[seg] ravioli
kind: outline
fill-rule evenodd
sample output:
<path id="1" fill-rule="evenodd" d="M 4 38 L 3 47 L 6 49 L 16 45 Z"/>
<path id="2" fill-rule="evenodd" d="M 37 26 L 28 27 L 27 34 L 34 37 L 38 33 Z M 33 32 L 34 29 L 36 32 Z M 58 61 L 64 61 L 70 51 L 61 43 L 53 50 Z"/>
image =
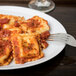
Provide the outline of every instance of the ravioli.
<path id="1" fill-rule="evenodd" d="M 21 24 L 24 20 L 24 17 L 16 16 L 10 15 L 6 15 L 0 14 L 0 28 L 5 29 L 15 28 L 19 28 Z"/>
<path id="2" fill-rule="evenodd" d="M 43 33 L 43 32 L 51 30 L 50 29 L 49 25 L 48 27 L 48 22 L 42 18 L 38 16 L 35 16 L 25 21 L 25 25 L 23 26 L 22 26 L 24 31 L 25 31 L 24 27 L 25 29 L 27 26 L 27 30 L 28 34 L 34 34 L 34 35 Z"/>
<path id="3" fill-rule="evenodd" d="M 20 64 L 21 62 L 21 64 L 28 61 L 27 59 L 35 58 L 35 57 L 39 56 L 40 51 L 38 43 L 35 37 L 30 35 L 20 34 L 21 35 L 16 35 L 12 37 L 12 40 L 13 52 L 14 59 L 16 64 Z"/>
<path id="4" fill-rule="evenodd" d="M 6 15 L 0 14 L 0 66 L 6 65 L 11 64 L 9 63 L 13 60 L 11 59 L 14 59 L 14 62 L 17 64 L 23 64 L 30 61 L 34 61 L 39 59 L 45 56 L 44 55 L 44 54 L 42 50 L 46 48 L 48 46 L 48 42 L 47 44 L 46 40 L 50 35 L 49 31 L 50 29 L 49 25 L 48 24 L 47 20 L 45 20 L 42 18 L 38 16 L 35 16 L 27 20 L 24 19 L 24 17 L 10 15 Z"/>
<path id="5" fill-rule="evenodd" d="M 7 40 L 0 40 L 0 65 L 7 65 L 11 62 L 12 58 L 12 49 L 11 42 Z"/>

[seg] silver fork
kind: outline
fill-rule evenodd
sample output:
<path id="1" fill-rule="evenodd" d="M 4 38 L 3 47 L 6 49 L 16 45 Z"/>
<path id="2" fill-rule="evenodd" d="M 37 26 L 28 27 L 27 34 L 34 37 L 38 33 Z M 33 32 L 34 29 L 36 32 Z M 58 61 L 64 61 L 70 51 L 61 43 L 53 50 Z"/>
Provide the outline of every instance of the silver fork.
<path id="1" fill-rule="evenodd" d="M 76 40 L 72 35 L 64 33 L 57 33 L 55 34 L 51 34 L 49 38 L 46 40 L 53 41 L 57 41 L 62 42 L 66 44 L 70 45 L 74 47 L 76 47 Z"/>

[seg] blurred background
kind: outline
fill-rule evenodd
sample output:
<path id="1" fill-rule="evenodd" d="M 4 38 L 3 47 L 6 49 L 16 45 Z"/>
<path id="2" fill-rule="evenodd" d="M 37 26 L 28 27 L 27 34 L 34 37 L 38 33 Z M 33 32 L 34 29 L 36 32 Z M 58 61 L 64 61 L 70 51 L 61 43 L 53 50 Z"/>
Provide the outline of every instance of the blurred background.
<path id="1" fill-rule="evenodd" d="M 27 4 L 30 1 L 32 0 L 0 0 L 0 6 L 1 4 L 8 4 L 11 5 L 11 4 L 14 4 L 14 5 L 20 5 L 22 2 L 25 7 L 25 4 Z M 76 5 L 76 0 L 53 0 L 56 4 L 63 4 L 64 3 L 66 6 L 67 4 L 69 5 L 70 3 L 71 5 Z M 8 3 L 8 2 L 10 2 Z M 10 3 L 10 4 L 9 3 Z"/>

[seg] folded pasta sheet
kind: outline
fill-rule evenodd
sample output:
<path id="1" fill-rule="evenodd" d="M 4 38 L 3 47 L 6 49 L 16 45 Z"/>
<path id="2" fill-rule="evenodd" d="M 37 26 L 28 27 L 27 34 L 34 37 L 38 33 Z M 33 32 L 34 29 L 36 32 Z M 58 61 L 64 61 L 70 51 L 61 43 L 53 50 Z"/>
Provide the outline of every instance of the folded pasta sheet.
<path id="1" fill-rule="evenodd" d="M 0 66 L 3 65 L 7 65 L 11 62 L 12 58 L 12 49 L 11 42 L 7 40 L 0 40 Z"/>
<path id="2" fill-rule="evenodd" d="M 12 40 L 13 52 L 13 56 L 16 64 L 20 64 L 21 62 L 21 64 L 25 62 L 35 60 L 33 59 L 38 59 L 41 55 L 38 43 L 35 37 L 31 35 L 19 34 L 20 35 L 16 34 L 18 35 L 13 36 L 11 40 Z"/>
<path id="3" fill-rule="evenodd" d="M 46 31 L 49 31 L 50 29 L 50 28 L 47 21 L 42 18 L 38 16 L 35 16 L 25 21 L 24 25 L 22 25 L 22 27 L 25 32 L 26 33 L 36 35 L 36 34 L 40 34 Z M 25 28 L 27 27 L 27 33 L 25 29 Z"/>
<path id="4" fill-rule="evenodd" d="M 13 27 L 19 28 L 20 27 L 22 22 L 24 21 L 24 17 L 17 16 L 9 15 L 4 15 L 0 14 L 0 28 L 6 29 L 15 28 Z"/>

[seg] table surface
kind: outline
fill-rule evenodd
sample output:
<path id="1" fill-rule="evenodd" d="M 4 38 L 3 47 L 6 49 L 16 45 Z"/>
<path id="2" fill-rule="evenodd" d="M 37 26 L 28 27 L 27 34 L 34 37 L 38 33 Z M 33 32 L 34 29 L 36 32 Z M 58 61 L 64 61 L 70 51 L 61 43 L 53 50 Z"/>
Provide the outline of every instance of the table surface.
<path id="1" fill-rule="evenodd" d="M 0 71 L 0 76 L 22 76 L 20 75 L 25 76 L 76 76 L 76 48 L 72 47 L 67 45 L 61 53 L 54 58 L 44 63 L 31 67 L 17 70 L 16 70 Z M 54 17 L 61 22 L 67 31 L 68 33 L 72 35 L 76 38 L 76 6 L 71 4 L 67 5 L 61 4 L 63 5 L 59 4 L 61 5 L 56 4 L 56 7 L 53 11 L 46 13 Z M 8 2 L 6 3 L 2 2 L 4 3 L 0 3 L 0 5 L 13 5 L 24 6 L 25 8 L 26 4 L 24 2 L 22 3 L 17 3 L 19 4 L 15 3 L 11 3 L 11 4 Z"/>

